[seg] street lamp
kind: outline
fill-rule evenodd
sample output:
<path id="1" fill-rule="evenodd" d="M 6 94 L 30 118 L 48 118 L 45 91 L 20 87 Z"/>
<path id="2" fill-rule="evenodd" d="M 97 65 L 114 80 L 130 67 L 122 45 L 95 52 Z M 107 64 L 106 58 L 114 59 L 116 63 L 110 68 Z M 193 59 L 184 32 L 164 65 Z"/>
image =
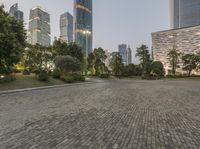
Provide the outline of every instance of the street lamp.
<path id="1" fill-rule="evenodd" d="M 87 57 L 89 52 L 88 45 L 88 35 L 91 35 L 91 32 L 88 30 L 84 30 L 83 33 L 86 37 L 86 59 Z"/>

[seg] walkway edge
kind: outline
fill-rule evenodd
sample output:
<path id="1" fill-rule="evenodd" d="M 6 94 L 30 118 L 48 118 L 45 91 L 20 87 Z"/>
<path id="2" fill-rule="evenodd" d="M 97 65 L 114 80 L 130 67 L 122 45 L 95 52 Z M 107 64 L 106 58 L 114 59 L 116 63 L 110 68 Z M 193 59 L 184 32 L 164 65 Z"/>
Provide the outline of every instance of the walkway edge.
<path id="1" fill-rule="evenodd" d="M 14 90 L 0 91 L 0 95 L 12 94 L 16 93 L 25 92 L 37 90 L 42 90 L 54 88 L 57 88 L 70 86 L 81 85 L 87 84 L 98 83 L 96 82 L 82 82 L 84 83 L 80 83 L 66 84 L 58 85 L 48 86 L 38 87 L 32 88 L 18 89 Z"/>

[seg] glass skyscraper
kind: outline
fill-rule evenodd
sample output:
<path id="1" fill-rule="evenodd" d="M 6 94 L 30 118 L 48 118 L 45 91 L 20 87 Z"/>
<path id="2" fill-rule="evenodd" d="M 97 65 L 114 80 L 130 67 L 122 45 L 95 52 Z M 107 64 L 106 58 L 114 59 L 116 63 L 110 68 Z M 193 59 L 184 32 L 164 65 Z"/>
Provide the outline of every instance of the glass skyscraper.
<path id="1" fill-rule="evenodd" d="M 93 15 L 92 4 L 92 0 L 74 0 L 74 41 L 78 43 L 83 49 L 83 52 L 86 56 L 87 55 L 92 52 L 93 34 Z"/>
<path id="2" fill-rule="evenodd" d="M 200 0 L 170 0 L 170 4 L 171 28 L 174 29 L 178 28 L 187 27 L 191 26 L 200 25 Z"/>
<path id="3" fill-rule="evenodd" d="M 29 24 L 28 35 L 28 42 L 33 45 L 38 44 L 45 46 L 50 46 L 51 40 L 50 22 L 50 17 L 49 13 L 48 13 L 40 7 L 36 7 L 36 8 L 30 10 Z"/>
<path id="4" fill-rule="evenodd" d="M 73 42 L 73 16 L 68 12 L 65 13 L 60 16 L 60 39 L 65 42 Z"/>
<path id="5" fill-rule="evenodd" d="M 9 11 L 9 15 L 16 18 L 18 20 L 22 20 L 23 22 L 23 19 L 24 13 L 18 9 L 18 3 L 15 4 L 11 6 Z"/>

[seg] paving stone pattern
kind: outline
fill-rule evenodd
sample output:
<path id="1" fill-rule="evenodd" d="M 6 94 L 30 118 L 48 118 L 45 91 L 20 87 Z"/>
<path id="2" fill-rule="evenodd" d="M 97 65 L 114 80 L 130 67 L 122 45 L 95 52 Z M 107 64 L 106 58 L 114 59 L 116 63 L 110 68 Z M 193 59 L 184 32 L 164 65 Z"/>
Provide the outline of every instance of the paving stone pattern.
<path id="1" fill-rule="evenodd" d="M 0 149 L 200 149 L 200 82 L 192 81 L 151 81 L 129 80 L 119 80 L 117 81 L 108 81 L 90 84 L 81 85 L 21 93 L 0 96 Z"/>

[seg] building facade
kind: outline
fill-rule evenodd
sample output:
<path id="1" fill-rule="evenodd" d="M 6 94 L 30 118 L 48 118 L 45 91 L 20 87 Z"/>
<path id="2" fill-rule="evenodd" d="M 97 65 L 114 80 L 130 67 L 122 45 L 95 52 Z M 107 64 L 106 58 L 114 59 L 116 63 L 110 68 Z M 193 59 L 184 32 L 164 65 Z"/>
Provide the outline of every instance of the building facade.
<path id="1" fill-rule="evenodd" d="M 131 64 L 132 62 L 132 51 L 130 47 L 130 46 L 126 49 L 127 59 L 127 65 Z"/>
<path id="2" fill-rule="evenodd" d="M 92 52 L 93 36 L 93 13 L 92 0 L 74 0 L 74 41 L 78 43 L 83 49 L 83 53 L 86 55 L 87 55 Z"/>
<path id="3" fill-rule="evenodd" d="M 60 39 L 65 42 L 73 42 L 73 16 L 68 12 L 65 13 L 60 16 Z"/>
<path id="4" fill-rule="evenodd" d="M 50 15 L 44 10 L 40 7 L 36 7 L 36 8 L 30 10 L 29 22 L 28 37 L 28 43 L 33 44 L 31 45 L 39 44 L 43 46 L 50 46 L 51 40 L 50 22 Z"/>
<path id="5" fill-rule="evenodd" d="M 18 3 L 15 4 L 11 6 L 9 11 L 9 15 L 16 18 L 18 20 L 22 20 L 23 22 L 24 14 L 24 13 L 18 9 Z"/>
<path id="6" fill-rule="evenodd" d="M 200 25 L 200 0 L 170 0 L 170 10 L 171 28 L 173 29 L 185 27 Z"/>
<path id="7" fill-rule="evenodd" d="M 152 33 L 153 54 L 154 60 L 155 61 L 161 61 L 163 64 L 166 71 L 166 74 L 169 74 L 171 70 L 171 67 L 168 60 L 167 55 L 170 49 L 175 48 L 182 53 L 186 54 L 193 53 L 199 53 L 200 51 L 200 25 L 198 26 L 196 26 L 183 28 L 171 30 L 163 31 Z M 182 71 L 182 64 L 180 64 L 180 68 L 176 71 L 183 74 L 184 73 L 186 72 Z M 195 75 L 198 72 L 194 72 Z"/>
<path id="8" fill-rule="evenodd" d="M 125 66 L 127 63 L 127 54 L 126 49 L 127 51 L 127 45 L 125 44 L 120 44 L 118 47 L 118 51 L 122 58 L 122 62 Z"/>

